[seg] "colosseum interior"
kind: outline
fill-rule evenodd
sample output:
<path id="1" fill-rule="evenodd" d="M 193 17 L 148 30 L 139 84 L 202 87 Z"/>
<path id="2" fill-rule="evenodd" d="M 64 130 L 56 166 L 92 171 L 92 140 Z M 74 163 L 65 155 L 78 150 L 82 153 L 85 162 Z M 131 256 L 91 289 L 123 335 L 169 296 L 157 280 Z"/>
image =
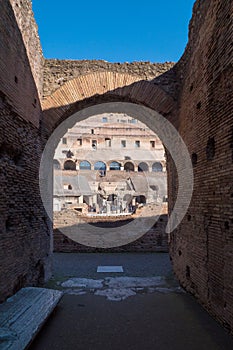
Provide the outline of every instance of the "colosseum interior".
<path id="1" fill-rule="evenodd" d="M 112 226 L 114 222 L 119 221 L 125 225 L 135 218 L 145 216 L 148 211 L 154 215 L 155 222 L 148 232 L 144 231 L 138 239 L 133 236 L 130 244 L 121 244 L 110 251 L 168 252 L 168 236 L 165 230 L 167 222 L 167 181 L 165 151 L 162 143 L 156 134 L 149 129 L 146 125 L 123 113 L 105 114 L 94 116 L 77 123 L 61 139 L 56 149 L 53 162 L 54 169 L 53 218 L 54 233 L 53 238 L 55 252 L 96 252 L 96 247 L 91 247 L 91 241 L 88 245 L 78 244 L 79 223 L 104 224 L 106 229 Z M 61 232 L 64 227 L 70 227 L 76 224 L 76 241 L 72 240 Z M 125 231 L 126 236 L 133 235 L 128 225 Z M 90 226 L 86 226 L 86 235 L 88 235 Z M 160 214 L 159 220 L 155 219 Z"/>
<path id="2" fill-rule="evenodd" d="M 162 116 L 171 123 L 179 133 L 187 147 L 192 163 L 194 179 L 193 193 L 189 207 L 180 224 L 170 233 L 169 248 L 170 256 L 176 276 L 184 289 L 193 294 L 208 312 L 229 330 L 233 332 L 233 190 L 232 180 L 233 160 L 233 146 L 232 41 L 233 37 L 232 14 L 233 0 L 197 0 L 194 6 L 192 18 L 189 27 L 189 41 L 185 51 L 178 63 L 174 64 L 167 63 L 159 64 L 145 62 L 117 64 L 101 61 L 66 61 L 45 59 L 42 54 L 41 46 L 31 6 L 31 1 L 6 0 L 1 2 L 0 40 L 1 44 L 0 75 L 1 86 L 0 97 L 0 178 L 1 188 L 0 211 L 0 301 L 2 302 L 25 286 L 38 286 L 51 277 L 52 234 L 53 228 L 49 215 L 45 210 L 40 194 L 39 175 L 41 157 L 47 142 L 57 129 L 61 139 L 64 130 L 73 126 L 72 116 L 77 115 L 83 120 L 91 115 L 93 109 L 104 108 L 114 103 L 115 112 L 124 113 L 123 103 L 145 108 Z M 168 202 L 168 214 L 172 214 L 180 189 L 176 167 L 171 156 L 167 152 Z M 51 188 L 52 166 L 55 147 L 48 155 L 50 162 L 42 181 L 47 181 L 47 205 L 52 207 L 52 192 Z M 154 132 L 158 131 L 148 114 L 140 114 L 136 117 Z M 181 195 L 185 198 L 189 189 L 184 187 Z"/>

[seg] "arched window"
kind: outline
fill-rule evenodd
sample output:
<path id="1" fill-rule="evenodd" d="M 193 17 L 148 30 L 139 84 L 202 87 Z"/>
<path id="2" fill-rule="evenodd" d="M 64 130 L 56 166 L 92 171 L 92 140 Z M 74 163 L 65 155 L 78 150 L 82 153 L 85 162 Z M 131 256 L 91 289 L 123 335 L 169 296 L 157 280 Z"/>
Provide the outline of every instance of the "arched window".
<path id="1" fill-rule="evenodd" d="M 82 170 L 91 170 L 91 165 L 88 161 L 84 160 L 85 161 L 81 161 L 79 165 L 79 169 Z"/>
<path id="2" fill-rule="evenodd" d="M 147 172 L 149 169 L 148 164 L 143 162 L 141 162 L 138 166 L 138 172 Z"/>
<path id="3" fill-rule="evenodd" d="M 110 166 L 110 170 L 120 170 L 121 166 L 122 165 L 118 162 L 115 161 L 111 163 Z"/>
<path id="4" fill-rule="evenodd" d="M 163 170 L 162 164 L 159 162 L 155 162 L 152 166 L 152 171 L 155 172 L 162 172 Z"/>
<path id="5" fill-rule="evenodd" d="M 76 166 L 75 162 L 74 162 L 71 160 L 67 160 L 64 164 L 64 170 L 76 170 Z"/>
<path id="6" fill-rule="evenodd" d="M 124 170 L 128 172 L 133 171 L 134 171 L 134 164 L 130 162 L 126 162 L 124 166 Z"/>
<path id="7" fill-rule="evenodd" d="M 58 160 L 54 159 L 53 162 L 53 168 L 57 170 L 61 169 L 61 168 L 60 164 Z"/>
<path id="8" fill-rule="evenodd" d="M 94 170 L 104 170 L 105 172 L 106 168 L 106 164 L 104 162 L 100 161 L 99 161 L 95 163 L 94 166 Z"/>

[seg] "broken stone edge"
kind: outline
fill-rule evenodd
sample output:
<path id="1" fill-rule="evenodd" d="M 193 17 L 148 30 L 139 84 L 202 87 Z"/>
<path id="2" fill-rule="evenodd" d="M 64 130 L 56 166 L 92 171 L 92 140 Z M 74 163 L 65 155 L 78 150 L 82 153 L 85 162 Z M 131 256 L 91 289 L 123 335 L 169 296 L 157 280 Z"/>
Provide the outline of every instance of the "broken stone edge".
<path id="1" fill-rule="evenodd" d="M 22 350 L 28 348 L 60 300 L 63 295 L 63 292 L 56 290 L 41 288 L 28 287 L 22 289 L 10 298 L 8 298 L 6 302 L 0 305 L 0 350 Z"/>

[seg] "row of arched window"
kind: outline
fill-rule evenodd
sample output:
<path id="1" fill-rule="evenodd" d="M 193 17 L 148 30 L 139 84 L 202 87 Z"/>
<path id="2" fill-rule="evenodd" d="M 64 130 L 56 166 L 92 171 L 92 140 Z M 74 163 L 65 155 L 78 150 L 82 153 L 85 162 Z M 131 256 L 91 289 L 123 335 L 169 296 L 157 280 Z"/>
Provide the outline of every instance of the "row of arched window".
<path id="1" fill-rule="evenodd" d="M 67 160 L 64 164 L 64 170 L 76 170 L 76 163 L 71 160 Z M 91 163 L 86 160 L 84 160 L 79 163 L 79 169 L 82 170 L 91 170 Z M 149 171 L 149 167 L 147 163 L 145 162 L 140 162 L 137 168 L 138 172 L 147 172 Z M 94 170 L 101 170 L 106 171 L 107 167 L 105 163 L 101 161 L 99 161 L 94 164 Z M 152 171 L 155 172 L 161 172 L 163 171 L 163 167 L 161 163 L 159 162 L 155 162 L 152 166 Z M 121 165 L 118 161 L 114 161 L 110 163 L 109 169 L 112 170 L 121 170 Z M 126 162 L 124 165 L 124 170 L 127 171 L 135 171 L 136 166 L 131 162 Z M 60 169 L 60 163 L 56 160 L 54 160 L 54 168 L 56 169 Z"/>

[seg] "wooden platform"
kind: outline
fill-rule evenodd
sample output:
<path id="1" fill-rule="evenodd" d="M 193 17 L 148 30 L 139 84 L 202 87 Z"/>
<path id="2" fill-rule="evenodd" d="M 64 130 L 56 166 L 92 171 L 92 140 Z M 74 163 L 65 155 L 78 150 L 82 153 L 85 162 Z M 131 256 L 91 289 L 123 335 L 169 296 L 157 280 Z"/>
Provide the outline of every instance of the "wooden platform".
<path id="1" fill-rule="evenodd" d="M 57 304 L 62 296 L 62 292 L 55 290 L 40 288 L 28 287 L 30 288 L 24 288 L 11 297 L 4 303 L 0 305 L 0 350 L 23 350 L 29 345 Z"/>

